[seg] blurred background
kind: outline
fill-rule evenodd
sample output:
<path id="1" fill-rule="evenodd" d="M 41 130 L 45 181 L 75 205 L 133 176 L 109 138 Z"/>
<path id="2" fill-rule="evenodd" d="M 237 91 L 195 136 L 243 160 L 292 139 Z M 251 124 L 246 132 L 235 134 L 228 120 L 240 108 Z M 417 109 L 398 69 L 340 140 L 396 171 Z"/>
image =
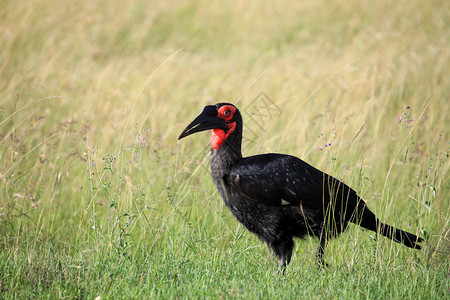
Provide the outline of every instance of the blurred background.
<path id="1" fill-rule="evenodd" d="M 425 237 L 429 240 L 429 251 L 417 256 L 414 264 L 448 264 L 449 243 L 448 230 L 448 172 L 450 71 L 450 5 L 448 1 L 276 1 L 120 1 L 32 1 L 4 1 L 0 2 L 0 206 L 2 271 L 9 273 L 0 280 L 1 291 L 24 296 L 43 295 L 56 286 L 70 295 L 97 296 L 90 290 L 87 278 L 100 278 L 109 267 L 91 267 L 126 256 L 145 261 L 143 270 L 128 269 L 113 278 L 125 284 L 147 283 L 147 288 L 154 292 L 155 284 L 150 270 L 161 270 L 152 262 L 157 261 L 173 273 L 173 264 L 183 269 L 187 260 L 194 262 L 189 268 L 199 271 L 203 261 L 222 262 L 223 257 L 249 247 L 254 249 L 241 255 L 242 268 L 249 264 L 263 264 L 269 271 L 275 262 L 266 247 L 240 227 L 222 203 L 209 177 L 209 132 L 178 142 L 177 137 L 188 123 L 208 104 L 227 101 L 236 104 L 244 116 L 244 156 L 267 152 L 279 152 L 292 154 L 346 182 L 361 194 L 382 220 Z M 361 234 L 355 229 L 346 242 L 331 244 L 326 252 L 332 262 L 352 265 L 354 260 L 372 261 L 370 250 L 353 251 L 347 244 L 371 240 L 368 233 Z M 311 261 L 317 241 L 311 240 L 300 245 L 304 258 L 294 258 L 294 269 L 302 273 L 302 260 Z M 378 258 L 399 255 L 388 240 Z M 261 294 L 247 294 L 236 287 L 238 296 L 273 296 L 273 289 Z M 160 287 L 171 286 L 175 282 L 169 277 Z M 103 290 L 105 282 L 100 280 L 97 287 Z M 125 296 L 117 290 L 110 296 Z M 154 295 L 177 296 L 170 292 Z M 235 260 L 227 266 L 236 269 Z M 212 284 L 204 286 L 206 295 Z"/>

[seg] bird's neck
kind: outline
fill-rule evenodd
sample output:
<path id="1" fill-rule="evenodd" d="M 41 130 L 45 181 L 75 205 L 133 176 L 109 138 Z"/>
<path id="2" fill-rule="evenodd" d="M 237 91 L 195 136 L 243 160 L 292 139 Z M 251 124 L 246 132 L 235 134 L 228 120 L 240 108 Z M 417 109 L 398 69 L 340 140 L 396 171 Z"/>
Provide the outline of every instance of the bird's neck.
<path id="1" fill-rule="evenodd" d="M 220 147 L 216 149 L 212 148 L 211 151 L 211 156 L 210 156 L 212 172 L 216 172 L 220 171 L 227 172 L 231 167 L 235 163 L 242 158 L 241 147 L 241 143 L 229 143 L 226 140 Z"/>
<path id="2" fill-rule="evenodd" d="M 242 140 L 242 122 L 234 122 L 227 125 L 228 130 L 226 132 L 222 129 L 214 129 L 211 134 L 211 168 L 216 168 L 216 170 L 212 169 L 212 173 L 221 171 L 225 172 L 229 170 L 233 164 L 242 158 L 241 148 Z"/>
<path id="3" fill-rule="evenodd" d="M 230 144 L 224 143 L 220 148 L 216 149 L 211 148 L 210 162 L 211 160 L 211 174 L 213 182 L 222 198 L 227 206 L 229 205 L 229 198 L 226 194 L 225 185 L 224 179 L 225 175 L 229 173 L 233 165 L 239 161 L 242 157 L 240 147 L 233 147 Z"/>
<path id="4" fill-rule="evenodd" d="M 228 173 L 233 165 L 242 158 L 241 147 L 241 139 L 228 139 L 217 149 L 212 148 L 210 157 L 211 165 L 211 171 L 214 182 L 218 188 L 221 184 L 224 175 Z"/>
<path id="5" fill-rule="evenodd" d="M 225 175 L 229 173 L 233 165 L 235 165 L 242 157 L 241 149 L 242 139 L 242 122 L 240 121 L 235 123 L 226 133 L 222 134 L 220 131 L 212 132 L 211 145 L 211 153 L 210 157 L 211 165 L 211 172 L 213 181 L 222 197 L 228 206 L 225 193 L 223 180 Z M 213 143 L 217 140 L 221 140 L 221 143 Z"/>

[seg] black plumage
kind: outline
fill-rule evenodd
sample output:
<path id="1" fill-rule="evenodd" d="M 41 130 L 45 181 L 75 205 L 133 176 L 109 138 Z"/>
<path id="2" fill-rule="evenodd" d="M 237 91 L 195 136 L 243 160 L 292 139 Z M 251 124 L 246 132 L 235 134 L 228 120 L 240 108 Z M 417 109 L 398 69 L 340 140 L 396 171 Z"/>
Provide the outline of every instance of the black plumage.
<path id="1" fill-rule="evenodd" d="M 379 233 L 397 242 L 419 250 L 422 238 L 383 223 L 369 210 L 364 201 L 349 186 L 293 156 L 281 154 L 264 154 L 243 158 L 241 153 L 242 133 L 242 118 L 237 107 L 228 103 L 220 103 L 215 105 L 206 106 L 202 113 L 184 130 L 179 139 L 196 132 L 213 129 L 211 140 L 211 169 L 213 181 L 226 205 L 237 219 L 250 231 L 256 234 L 260 239 L 268 244 L 280 260 L 280 268 L 285 267 L 290 262 L 294 245 L 293 237 L 302 238 L 308 235 L 317 236 L 320 241 L 316 256 L 319 264 L 323 265 L 323 254 L 326 241 L 344 231 L 350 222 Z"/>

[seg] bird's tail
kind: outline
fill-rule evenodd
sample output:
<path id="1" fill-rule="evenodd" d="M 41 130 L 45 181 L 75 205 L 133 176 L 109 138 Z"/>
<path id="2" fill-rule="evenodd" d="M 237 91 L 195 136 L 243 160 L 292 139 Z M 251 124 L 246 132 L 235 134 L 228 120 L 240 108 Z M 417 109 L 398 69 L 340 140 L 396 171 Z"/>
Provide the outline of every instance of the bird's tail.
<path id="1" fill-rule="evenodd" d="M 355 222 L 353 218 L 352 222 L 356 223 L 365 228 L 373 231 L 378 232 L 382 235 L 398 243 L 404 244 L 406 246 L 415 249 L 421 249 L 421 245 L 419 243 L 423 242 L 423 239 L 411 233 L 398 229 L 386 224 L 381 222 L 368 208 L 363 202 L 360 202 L 358 206 L 358 211 L 359 217 L 356 222 Z"/>
<path id="2" fill-rule="evenodd" d="M 421 245 L 419 243 L 423 242 L 423 239 L 411 233 L 398 229 L 386 224 L 379 222 L 379 232 L 384 236 L 398 243 L 404 244 L 405 246 L 416 249 L 421 249 Z"/>

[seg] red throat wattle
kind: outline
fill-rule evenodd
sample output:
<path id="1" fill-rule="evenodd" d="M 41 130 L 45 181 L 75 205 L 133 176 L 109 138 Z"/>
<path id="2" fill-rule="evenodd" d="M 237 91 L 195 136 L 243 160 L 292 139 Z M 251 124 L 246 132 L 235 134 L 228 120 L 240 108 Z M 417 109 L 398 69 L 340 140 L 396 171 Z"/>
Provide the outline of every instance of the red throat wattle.
<path id="1" fill-rule="evenodd" d="M 236 122 L 233 122 L 228 124 L 227 125 L 228 130 L 225 134 L 225 131 L 221 129 L 213 129 L 211 136 L 210 142 L 211 146 L 214 150 L 216 150 L 220 148 L 224 142 L 235 129 L 236 127 Z"/>

